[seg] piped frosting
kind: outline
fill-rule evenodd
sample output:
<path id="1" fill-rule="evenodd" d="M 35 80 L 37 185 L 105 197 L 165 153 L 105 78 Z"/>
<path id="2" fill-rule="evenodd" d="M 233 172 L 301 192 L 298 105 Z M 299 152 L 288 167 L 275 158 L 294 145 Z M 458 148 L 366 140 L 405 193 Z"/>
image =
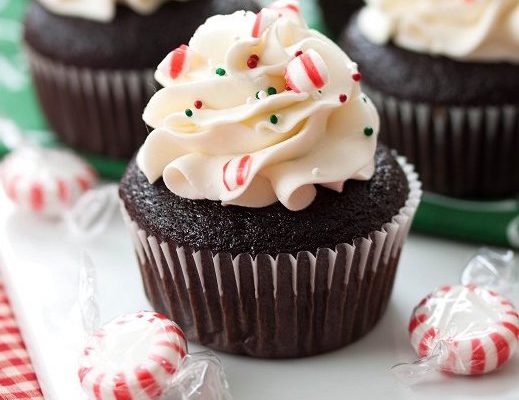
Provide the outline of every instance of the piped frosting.
<path id="1" fill-rule="evenodd" d="M 122 4 L 131 8 L 135 11 L 144 15 L 150 14 L 154 12 L 164 3 L 173 0 L 37 0 L 50 11 L 57 14 L 94 20 L 105 22 L 111 21 L 115 16 L 117 4 Z M 177 1 L 189 1 L 187 0 L 174 0 Z"/>
<path id="2" fill-rule="evenodd" d="M 374 157 L 379 127 L 379 117 L 373 104 L 361 91 L 357 67 L 337 45 L 316 31 L 308 29 L 296 2 L 278 2 L 257 14 L 243 11 L 212 17 L 196 31 L 190 42 L 169 54 L 157 69 L 155 77 L 164 87 L 153 96 L 144 112 L 144 121 L 154 128 L 139 152 L 137 160 L 139 166 L 150 182 L 163 178 L 166 185 L 173 193 L 186 198 L 215 200 L 227 205 L 262 207 L 279 201 L 290 210 L 300 210 L 311 204 L 316 195 L 316 184 L 340 192 L 348 179 L 368 180 L 374 172 Z"/>
<path id="3" fill-rule="evenodd" d="M 501 61 L 519 63 L 519 0 L 366 0 L 367 4 L 361 11 L 358 19 L 360 29 L 369 40 L 377 44 L 385 44 L 392 41 L 398 46 L 412 51 L 436 55 L 442 55 L 461 60 L 489 62 Z"/>

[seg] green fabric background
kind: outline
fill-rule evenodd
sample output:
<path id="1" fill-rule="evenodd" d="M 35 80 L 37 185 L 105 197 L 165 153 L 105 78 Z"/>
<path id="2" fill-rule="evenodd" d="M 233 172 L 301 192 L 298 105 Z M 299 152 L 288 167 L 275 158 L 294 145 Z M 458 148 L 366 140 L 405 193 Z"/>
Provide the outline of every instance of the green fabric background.
<path id="1" fill-rule="evenodd" d="M 0 116 L 8 117 L 14 120 L 23 130 L 41 130 L 47 128 L 37 105 L 24 58 L 21 50 L 20 43 L 22 32 L 21 15 L 22 17 L 27 3 L 27 0 L 0 0 L 0 70 L 1 74 L 0 81 Z"/>

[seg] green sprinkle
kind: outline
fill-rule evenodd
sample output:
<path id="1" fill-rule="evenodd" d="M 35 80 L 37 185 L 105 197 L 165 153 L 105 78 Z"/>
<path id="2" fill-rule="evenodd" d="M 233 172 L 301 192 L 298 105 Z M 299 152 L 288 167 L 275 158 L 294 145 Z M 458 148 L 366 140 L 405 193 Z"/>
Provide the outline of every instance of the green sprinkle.
<path id="1" fill-rule="evenodd" d="M 363 96 L 362 99 L 364 103 L 367 103 L 367 99 L 366 96 Z"/>
<path id="2" fill-rule="evenodd" d="M 260 91 L 256 92 L 255 96 L 257 100 L 258 98 L 259 100 L 259 92 Z"/>
<path id="3" fill-rule="evenodd" d="M 370 136 L 374 133 L 374 132 L 373 128 L 369 127 L 366 127 L 364 130 L 364 134 L 369 137 Z"/>
<path id="4" fill-rule="evenodd" d="M 221 68 L 217 68 L 216 70 L 216 74 L 220 76 L 224 76 L 226 73 L 225 69 Z"/>
<path id="5" fill-rule="evenodd" d="M 273 124 L 277 124 L 279 120 L 279 118 L 274 114 L 273 113 L 270 117 L 270 122 Z"/>
<path id="6" fill-rule="evenodd" d="M 274 95 L 278 93 L 277 92 L 276 88 L 272 87 L 270 87 L 267 89 L 267 93 L 270 97 L 270 95 Z"/>
<path id="7" fill-rule="evenodd" d="M 187 117 L 192 117 L 193 115 L 193 111 L 191 109 L 187 109 L 186 108 L 185 113 Z"/>

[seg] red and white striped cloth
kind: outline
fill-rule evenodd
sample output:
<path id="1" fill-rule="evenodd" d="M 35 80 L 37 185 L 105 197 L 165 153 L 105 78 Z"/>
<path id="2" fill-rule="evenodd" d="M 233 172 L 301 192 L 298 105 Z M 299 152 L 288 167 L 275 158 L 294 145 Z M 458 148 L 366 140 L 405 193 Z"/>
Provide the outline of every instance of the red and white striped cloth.
<path id="1" fill-rule="evenodd" d="M 21 399 L 44 400 L 43 396 L 35 373 L 33 369 L 23 341 L 2 283 L 0 281 L 0 400 L 16 400 Z"/>

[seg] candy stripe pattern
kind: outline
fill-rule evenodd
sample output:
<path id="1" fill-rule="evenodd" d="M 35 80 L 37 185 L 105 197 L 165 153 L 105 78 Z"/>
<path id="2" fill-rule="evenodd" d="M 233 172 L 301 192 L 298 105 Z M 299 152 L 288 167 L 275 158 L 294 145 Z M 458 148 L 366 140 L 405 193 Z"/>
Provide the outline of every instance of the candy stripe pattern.
<path id="1" fill-rule="evenodd" d="M 93 169 L 79 157 L 68 151 L 59 149 L 42 149 L 24 148 L 14 152 L 6 158 L 1 169 L 1 183 L 8 198 L 23 210 L 50 216 L 58 216 L 71 207 L 80 196 L 92 188 L 97 182 L 97 176 Z"/>
<path id="2" fill-rule="evenodd" d="M 472 286 L 443 286 L 422 300 L 413 313 L 409 326 L 409 332 L 412 346 L 420 357 L 427 357 L 433 352 L 440 341 L 445 345 L 439 356 L 440 369 L 446 372 L 462 375 L 478 375 L 487 373 L 499 368 L 510 359 L 517 348 L 519 339 L 519 315 L 510 302 L 495 292 L 471 285 Z"/>
<path id="3" fill-rule="evenodd" d="M 191 50 L 188 45 L 183 44 L 176 49 L 169 53 L 163 61 L 159 64 L 158 69 L 162 75 L 168 77 L 172 79 L 176 79 L 184 73 L 189 70 L 189 66 L 192 60 L 193 55 Z"/>
<path id="4" fill-rule="evenodd" d="M 287 84 L 294 92 L 298 93 L 305 92 L 310 93 L 323 88 L 327 84 L 329 79 L 327 66 L 321 56 L 314 49 L 309 49 L 295 58 L 288 64 L 285 77 Z"/>
<path id="5" fill-rule="evenodd" d="M 280 15 L 274 10 L 265 8 L 256 14 L 256 18 L 253 27 L 251 35 L 255 38 L 259 38 L 277 19 Z"/>
<path id="6" fill-rule="evenodd" d="M 268 8 L 277 12 L 279 16 L 282 16 L 294 20 L 301 21 L 302 17 L 300 7 L 298 2 L 294 1 L 277 1 L 271 4 L 270 4 Z"/>
<path id="7" fill-rule="evenodd" d="M 246 183 L 251 167 L 252 159 L 250 155 L 245 155 L 241 157 L 229 160 L 223 167 L 223 181 L 224 185 L 228 191 L 232 191 L 242 186 Z"/>
<path id="8" fill-rule="evenodd" d="M 78 376 L 84 391 L 90 399 L 101 400 L 152 400 L 160 398 L 172 377 L 176 372 L 187 352 L 186 340 L 183 331 L 164 316 L 154 312 L 141 312 L 120 317 L 111 322 L 95 333 L 89 341 L 80 360 L 80 367 L 78 371 Z"/>

